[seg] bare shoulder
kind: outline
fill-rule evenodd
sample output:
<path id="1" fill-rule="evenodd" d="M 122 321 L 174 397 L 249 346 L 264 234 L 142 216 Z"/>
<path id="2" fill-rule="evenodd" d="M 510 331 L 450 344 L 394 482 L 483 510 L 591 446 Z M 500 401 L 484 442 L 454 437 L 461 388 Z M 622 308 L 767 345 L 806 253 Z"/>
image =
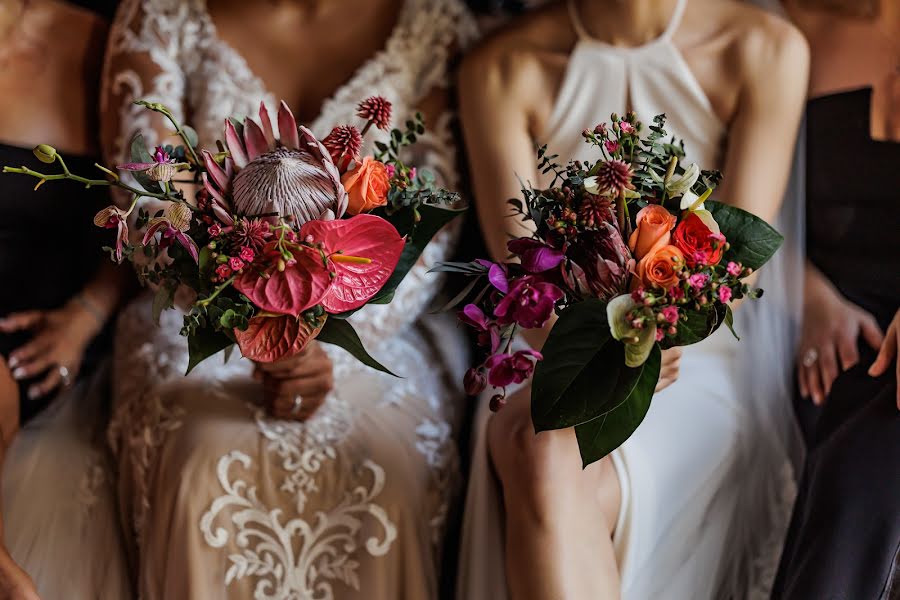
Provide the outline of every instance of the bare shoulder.
<path id="1" fill-rule="evenodd" d="M 554 4 L 515 19 L 489 36 L 468 53 L 462 63 L 459 76 L 461 92 L 480 90 L 494 98 L 506 98 L 512 100 L 524 100 L 535 93 L 546 80 L 548 70 L 557 64 L 564 64 L 573 43 L 573 36 L 564 13 Z"/>
<path id="2" fill-rule="evenodd" d="M 761 77 L 767 78 L 795 73 L 799 82 L 804 85 L 809 62 L 809 48 L 805 37 L 799 29 L 785 18 L 747 3 L 734 0 L 729 0 L 723 4 L 723 9 L 728 11 L 726 18 L 732 22 L 736 33 L 733 42 L 734 55 L 739 67 L 749 80 L 757 80 Z"/>

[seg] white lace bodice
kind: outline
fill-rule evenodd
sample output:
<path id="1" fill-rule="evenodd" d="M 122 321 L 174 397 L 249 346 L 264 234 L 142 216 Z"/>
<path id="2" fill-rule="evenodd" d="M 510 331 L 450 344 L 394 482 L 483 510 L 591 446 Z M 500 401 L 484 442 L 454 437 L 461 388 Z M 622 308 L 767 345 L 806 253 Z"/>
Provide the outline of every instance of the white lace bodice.
<path id="1" fill-rule="evenodd" d="M 141 132 L 152 145 L 166 129 L 155 115 L 131 103 L 136 98 L 165 104 L 183 122 L 187 116 L 203 147 L 212 148 L 222 136 L 223 122 L 229 117 L 256 116 L 261 100 L 273 111 L 277 108 L 276 100 L 238 52 L 219 37 L 204 0 L 125 0 L 121 5 L 111 31 L 106 67 L 103 114 L 110 115 L 104 134 L 111 161 L 122 162 L 128 155 L 131 138 Z M 357 102 L 376 93 L 392 101 L 397 119 L 406 119 L 430 90 L 447 84 L 450 52 L 474 39 L 476 27 L 462 0 L 406 0 L 394 29 L 382 50 L 371 58 L 323 104 L 321 113 L 309 126 L 321 138 L 335 125 L 356 122 L 355 109 Z M 425 273 L 434 262 L 448 258 L 455 242 L 455 226 L 438 234 L 398 290 L 391 305 L 369 306 L 354 321 L 363 340 L 374 345 L 414 322 L 428 306 L 440 284 L 439 278 Z M 452 189 L 457 183 L 455 149 L 450 130 L 450 116 L 446 113 L 429 125 L 429 133 L 418 141 L 414 163 L 435 173 L 439 182 Z M 374 129 L 367 137 L 366 150 L 388 136 Z"/>

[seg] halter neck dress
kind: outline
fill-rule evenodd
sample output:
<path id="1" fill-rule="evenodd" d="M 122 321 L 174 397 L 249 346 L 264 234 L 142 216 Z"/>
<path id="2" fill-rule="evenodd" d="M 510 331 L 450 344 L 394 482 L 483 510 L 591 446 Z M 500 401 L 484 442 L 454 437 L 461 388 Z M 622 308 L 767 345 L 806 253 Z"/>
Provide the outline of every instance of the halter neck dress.
<path id="1" fill-rule="evenodd" d="M 734 374 L 738 345 L 727 331 L 719 331 L 704 342 L 685 348 L 679 381 L 655 397 L 645 420 L 630 440 L 611 455 L 622 488 L 622 502 L 613 540 L 621 577 L 622 599 L 702 600 L 715 598 L 728 567 L 723 558 L 740 491 L 737 468 L 742 415 Z M 679 0 L 666 30 L 656 39 L 638 47 L 617 47 L 589 36 L 572 1 L 568 3 L 572 25 L 578 37 L 545 131 L 538 139 L 563 160 L 597 158 L 583 141 L 582 130 L 610 120 L 610 114 L 634 110 L 645 124 L 658 114 L 667 113 L 666 132 L 685 141 L 687 163 L 696 162 L 703 168 L 720 167 L 726 129 L 672 39 L 686 10 L 687 0 Z M 489 412 L 484 401 L 476 422 L 478 433 L 467 500 L 457 599 L 508 597 L 503 564 L 503 518 L 499 487 L 489 465 L 485 435 Z"/>

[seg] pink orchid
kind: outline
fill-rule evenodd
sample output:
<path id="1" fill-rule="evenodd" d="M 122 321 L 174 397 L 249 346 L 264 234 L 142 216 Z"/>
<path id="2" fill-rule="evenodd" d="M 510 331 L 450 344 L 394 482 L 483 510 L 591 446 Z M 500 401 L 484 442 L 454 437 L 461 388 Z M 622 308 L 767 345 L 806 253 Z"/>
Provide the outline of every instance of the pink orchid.
<path id="1" fill-rule="evenodd" d="M 116 206 L 110 205 L 98 212 L 94 218 L 94 224 L 99 227 L 111 229 L 116 227 L 116 244 L 114 253 L 116 261 L 121 263 L 123 256 L 124 246 L 128 242 L 129 232 L 127 221 L 129 213 L 118 208 Z"/>
<path id="2" fill-rule="evenodd" d="M 146 172 L 148 177 L 153 181 L 162 182 L 167 182 L 171 180 L 177 171 L 185 163 L 179 163 L 166 152 L 161 146 L 157 146 L 151 162 L 139 163 L 128 163 L 117 166 L 117 169 L 138 172 Z"/>
<path id="3" fill-rule="evenodd" d="M 478 344 L 484 347 L 490 348 L 491 352 L 495 352 L 500 344 L 501 338 L 498 323 L 489 320 L 481 308 L 474 304 L 467 304 L 458 314 L 459 320 L 478 331 Z"/>
<path id="4" fill-rule="evenodd" d="M 192 212 L 185 204 L 177 203 L 171 203 L 166 207 L 163 216 L 150 220 L 141 244 L 147 246 L 157 233 L 161 234 L 159 248 L 167 248 L 176 242 L 186 249 L 196 263 L 199 259 L 199 251 L 195 242 L 185 233 L 190 227 Z"/>
<path id="5" fill-rule="evenodd" d="M 520 383 L 531 377 L 534 370 L 535 362 L 543 359 L 542 354 L 534 350 L 529 349 L 518 351 L 513 354 L 497 354 L 490 356 L 484 365 L 489 369 L 487 380 L 490 385 L 500 388 L 504 388 L 512 384 Z"/>
<path id="6" fill-rule="evenodd" d="M 532 276 L 526 276 L 518 280 L 494 309 L 494 313 L 500 326 L 515 323 L 525 328 L 539 328 L 545 324 L 553 313 L 556 302 L 562 298 L 564 294 L 560 288 L 553 284 L 541 281 Z"/>

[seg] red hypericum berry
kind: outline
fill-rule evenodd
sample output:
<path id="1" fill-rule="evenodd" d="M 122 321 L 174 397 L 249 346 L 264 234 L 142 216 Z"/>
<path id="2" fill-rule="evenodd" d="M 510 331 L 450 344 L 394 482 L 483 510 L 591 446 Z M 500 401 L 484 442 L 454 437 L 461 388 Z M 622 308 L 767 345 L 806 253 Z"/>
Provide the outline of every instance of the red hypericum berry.
<path id="1" fill-rule="evenodd" d="M 372 122 L 378 129 L 385 130 L 389 127 L 392 113 L 392 104 L 382 96 L 373 96 L 361 102 L 358 106 L 358 110 L 357 115 L 363 119 Z"/>

